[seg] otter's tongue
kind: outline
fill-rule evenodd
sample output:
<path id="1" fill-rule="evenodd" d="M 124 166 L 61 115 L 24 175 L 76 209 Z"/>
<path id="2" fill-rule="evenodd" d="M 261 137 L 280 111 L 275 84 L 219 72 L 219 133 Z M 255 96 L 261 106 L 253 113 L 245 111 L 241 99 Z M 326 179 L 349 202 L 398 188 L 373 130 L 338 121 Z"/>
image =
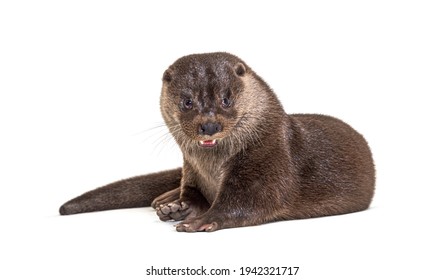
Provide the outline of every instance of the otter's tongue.
<path id="1" fill-rule="evenodd" d="M 213 140 L 209 140 L 199 141 L 199 145 L 202 147 L 206 147 L 210 148 L 216 146 L 217 144 L 217 140 L 215 139 Z"/>

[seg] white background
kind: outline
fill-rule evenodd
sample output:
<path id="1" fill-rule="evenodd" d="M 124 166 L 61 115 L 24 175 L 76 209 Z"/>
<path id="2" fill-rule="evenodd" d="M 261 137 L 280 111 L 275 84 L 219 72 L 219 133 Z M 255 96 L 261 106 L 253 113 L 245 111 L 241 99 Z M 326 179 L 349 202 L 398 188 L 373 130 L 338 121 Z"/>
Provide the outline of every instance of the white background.
<path id="1" fill-rule="evenodd" d="M 0 6 L 0 169 L 1 260 L 0 279 L 166 279 L 145 276 L 145 269 L 152 266 L 226 268 L 239 271 L 239 266 L 301 266 L 297 277 L 282 276 L 274 279 L 444 279 L 443 203 L 444 187 L 444 100 L 439 98 L 445 94 L 445 8 L 439 1 L 157 1 L 87 1 L 1 1 Z M 162 72 L 178 58 L 186 54 L 227 50 L 242 58 L 271 85 L 289 113 L 305 112 L 329 114 L 343 119 L 365 135 L 373 151 L 377 170 L 376 196 L 369 211 L 342 216 L 276 223 L 255 227 L 225 230 L 213 233 L 184 234 L 175 232 L 172 224 L 158 221 L 153 210 L 146 208 L 112 211 L 63 217 L 58 216 L 58 208 L 63 202 L 88 190 L 119 179 L 180 166 L 181 155 L 163 124 L 159 111 L 159 97 Z M 265 277 L 240 277 L 244 279 L 273 279 Z M 218 279 L 238 279 L 233 276 Z"/>

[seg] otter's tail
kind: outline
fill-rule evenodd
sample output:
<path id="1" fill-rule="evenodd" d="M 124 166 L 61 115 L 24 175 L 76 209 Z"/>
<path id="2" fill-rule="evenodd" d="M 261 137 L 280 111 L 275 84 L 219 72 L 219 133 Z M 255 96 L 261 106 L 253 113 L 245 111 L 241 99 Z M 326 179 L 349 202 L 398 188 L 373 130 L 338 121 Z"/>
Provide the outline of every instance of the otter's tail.
<path id="1" fill-rule="evenodd" d="M 171 170 L 139 176 L 115 182 L 88 192 L 69 201 L 62 205 L 59 210 L 61 215 L 67 215 L 88 212 L 126 208 L 144 207 L 149 206 L 155 198 L 164 193 L 174 189 L 179 188 L 181 179 L 181 168 Z"/>

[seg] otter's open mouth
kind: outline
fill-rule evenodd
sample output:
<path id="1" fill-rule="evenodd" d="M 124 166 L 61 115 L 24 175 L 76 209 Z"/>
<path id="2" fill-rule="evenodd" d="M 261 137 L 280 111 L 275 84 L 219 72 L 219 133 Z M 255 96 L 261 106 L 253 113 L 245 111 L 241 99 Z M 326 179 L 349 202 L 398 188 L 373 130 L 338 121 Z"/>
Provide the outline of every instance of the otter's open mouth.
<path id="1" fill-rule="evenodd" d="M 217 139 L 212 139 L 214 140 L 210 140 L 198 141 L 199 145 L 199 146 L 207 148 L 211 148 L 216 146 L 218 142 Z"/>

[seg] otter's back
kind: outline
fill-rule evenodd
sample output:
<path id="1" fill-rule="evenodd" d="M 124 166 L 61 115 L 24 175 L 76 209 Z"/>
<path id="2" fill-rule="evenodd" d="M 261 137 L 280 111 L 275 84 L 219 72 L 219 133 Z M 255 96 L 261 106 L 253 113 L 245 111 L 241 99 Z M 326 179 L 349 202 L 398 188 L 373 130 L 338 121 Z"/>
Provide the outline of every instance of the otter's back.
<path id="1" fill-rule="evenodd" d="M 299 178 L 303 197 L 316 198 L 321 203 L 327 204 L 332 203 L 339 207 L 345 207 L 345 212 L 357 211 L 368 208 L 374 194 L 375 172 L 371 151 L 364 137 L 346 123 L 336 118 L 324 115 L 306 114 L 296 114 L 290 116 L 294 130 L 293 152 L 298 169 Z"/>

